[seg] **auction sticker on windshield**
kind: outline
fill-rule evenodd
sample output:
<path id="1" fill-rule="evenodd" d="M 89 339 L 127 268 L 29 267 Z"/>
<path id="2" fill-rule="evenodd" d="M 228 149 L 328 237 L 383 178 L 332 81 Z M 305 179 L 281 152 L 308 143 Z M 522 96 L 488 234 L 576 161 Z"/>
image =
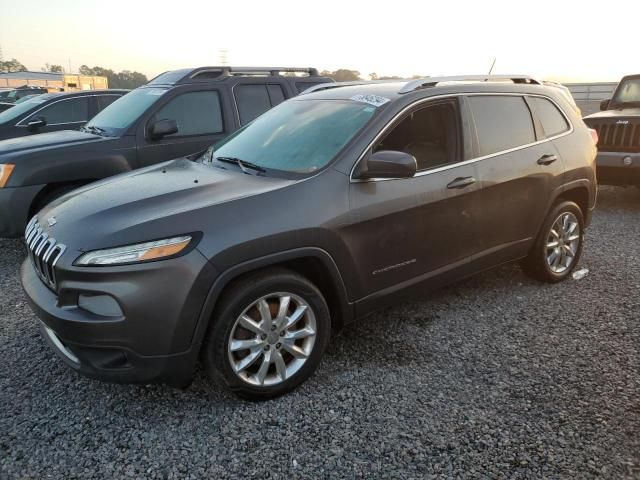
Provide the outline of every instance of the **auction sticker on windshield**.
<path id="1" fill-rule="evenodd" d="M 354 101 L 366 103 L 378 107 L 390 101 L 390 99 L 385 97 L 369 94 L 359 94 L 349 98 Z"/>

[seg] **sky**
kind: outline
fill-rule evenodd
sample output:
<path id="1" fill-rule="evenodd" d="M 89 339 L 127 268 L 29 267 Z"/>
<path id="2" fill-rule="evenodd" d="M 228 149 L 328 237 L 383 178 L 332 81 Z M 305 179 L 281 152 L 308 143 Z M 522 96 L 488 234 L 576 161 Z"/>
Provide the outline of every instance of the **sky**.
<path id="1" fill-rule="evenodd" d="M 16 58 L 32 70 L 38 71 L 47 63 L 60 65 L 75 72 L 83 64 L 121 70 L 137 70 L 150 77 L 167 70 L 194 66 L 219 65 L 224 50 L 227 64 L 239 66 L 309 66 L 330 70 L 345 68 L 357 70 L 364 76 L 374 72 L 381 76 L 485 74 L 496 57 L 493 73 L 529 74 L 539 78 L 563 81 L 615 81 L 625 74 L 640 73 L 640 56 L 635 54 L 629 28 L 611 29 L 606 18 L 640 19 L 640 0 L 619 0 L 611 3 L 612 13 L 607 13 L 606 3 L 568 0 L 540 0 L 526 2 L 487 0 L 392 1 L 300 0 L 154 1 L 30 0 L 26 3 L 13 0 L 0 0 L 0 45 L 4 59 Z"/>

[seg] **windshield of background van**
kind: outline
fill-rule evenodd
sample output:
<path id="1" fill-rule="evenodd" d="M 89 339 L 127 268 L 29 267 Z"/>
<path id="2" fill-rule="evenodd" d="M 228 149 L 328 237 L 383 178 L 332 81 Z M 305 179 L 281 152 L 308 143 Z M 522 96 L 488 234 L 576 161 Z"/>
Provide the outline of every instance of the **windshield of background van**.
<path id="1" fill-rule="evenodd" d="M 613 99 L 613 103 L 617 104 L 634 103 L 640 103 L 640 78 L 636 79 L 631 79 L 627 80 L 621 85 L 619 87 Z"/>
<path id="2" fill-rule="evenodd" d="M 376 108 L 367 104 L 350 101 L 328 100 L 292 100 L 281 104 L 265 113 L 234 135 L 215 145 L 215 157 L 230 157 L 253 163 L 264 168 L 302 174 L 311 173 L 326 166 L 372 116 Z"/>
<path id="3" fill-rule="evenodd" d="M 130 92 L 116 100 L 95 116 L 92 120 L 87 123 L 85 128 L 96 127 L 107 132 L 109 135 L 117 135 L 121 133 L 127 128 L 154 103 L 159 100 L 166 91 L 166 89 L 158 88 L 140 88 Z"/>

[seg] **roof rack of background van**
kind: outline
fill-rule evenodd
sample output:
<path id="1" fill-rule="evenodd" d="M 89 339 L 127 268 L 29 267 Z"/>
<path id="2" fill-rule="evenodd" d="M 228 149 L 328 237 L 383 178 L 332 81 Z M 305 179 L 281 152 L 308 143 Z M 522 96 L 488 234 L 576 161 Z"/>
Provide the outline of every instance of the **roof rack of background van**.
<path id="1" fill-rule="evenodd" d="M 499 82 L 510 81 L 517 84 L 531 84 L 540 85 L 541 82 L 527 75 L 462 75 L 458 76 L 428 77 L 409 81 L 399 90 L 399 94 L 409 93 L 417 90 L 436 86 L 440 83 L 455 82 Z"/>
<path id="2" fill-rule="evenodd" d="M 406 82 L 406 79 L 390 79 L 386 80 L 373 80 L 349 81 L 329 83 L 324 83 L 312 86 L 299 93 L 299 95 L 302 95 L 324 90 L 341 87 L 348 86 L 366 85 L 373 84 L 381 84 L 402 82 Z"/>
<path id="3" fill-rule="evenodd" d="M 242 67 L 220 66 L 207 66 L 203 67 L 182 69 L 164 72 L 153 78 L 147 83 L 155 85 L 164 84 L 173 85 L 198 82 L 203 81 L 220 80 L 235 76 L 279 76 L 283 73 L 305 73 L 311 77 L 319 76 L 318 69 L 310 67 L 301 68 L 295 67 Z"/>

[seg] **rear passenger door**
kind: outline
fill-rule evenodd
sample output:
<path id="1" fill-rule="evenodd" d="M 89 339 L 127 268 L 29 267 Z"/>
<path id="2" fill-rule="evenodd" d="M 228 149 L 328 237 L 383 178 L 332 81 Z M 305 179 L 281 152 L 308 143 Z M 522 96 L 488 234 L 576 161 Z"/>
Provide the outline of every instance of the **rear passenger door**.
<path id="1" fill-rule="evenodd" d="M 233 86 L 233 92 L 238 118 L 238 125 L 243 126 L 249 123 L 266 111 L 283 102 L 286 98 L 285 86 L 281 83 L 264 81 L 258 82 L 249 80 L 245 80 Z"/>
<path id="2" fill-rule="evenodd" d="M 475 146 L 478 172 L 482 190 L 479 223 L 479 233 L 480 251 L 476 257 L 477 261 L 492 265 L 498 262 L 511 260 L 526 255 L 546 215 L 557 178 L 564 173 L 562 163 L 552 142 L 543 137 L 543 133 L 528 101 L 522 95 L 471 95 L 466 98 L 467 105 L 472 115 L 475 131 Z"/>
<path id="3" fill-rule="evenodd" d="M 145 166 L 195 153 L 204 149 L 225 137 L 226 132 L 220 93 L 218 89 L 207 89 L 177 93 L 156 106 L 154 111 L 148 115 L 138 128 L 136 135 L 138 148 L 138 157 L 140 166 Z M 178 126 L 177 132 L 159 139 L 152 139 L 149 133 L 151 125 L 158 121 L 164 119 L 175 120 Z"/>

